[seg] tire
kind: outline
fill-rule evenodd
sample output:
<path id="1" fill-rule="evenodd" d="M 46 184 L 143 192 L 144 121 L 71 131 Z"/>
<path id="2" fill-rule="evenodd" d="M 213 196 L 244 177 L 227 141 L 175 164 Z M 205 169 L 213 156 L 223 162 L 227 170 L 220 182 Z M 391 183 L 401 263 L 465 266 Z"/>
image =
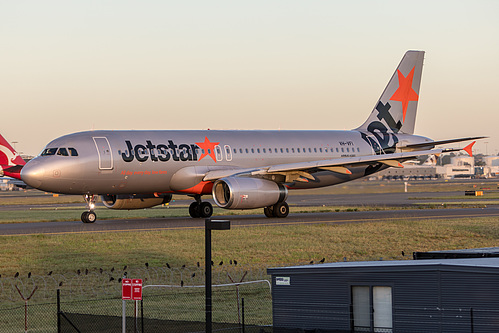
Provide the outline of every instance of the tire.
<path id="1" fill-rule="evenodd" d="M 192 218 L 197 218 L 201 217 L 200 212 L 200 205 L 196 202 L 194 202 L 190 204 L 189 209 L 189 213 Z"/>
<path id="2" fill-rule="evenodd" d="M 280 218 L 284 218 L 288 216 L 289 212 L 289 207 L 287 203 L 285 202 L 281 202 L 274 205 L 273 210 L 274 216 Z"/>
<path id="3" fill-rule="evenodd" d="M 86 211 L 81 214 L 81 221 L 84 223 L 93 223 L 97 220 L 97 216 L 96 216 L 95 212 L 91 211 Z"/>
<path id="4" fill-rule="evenodd" d="M 211 217 L 213 213 L 213 206 L 208 202 L 202 202 L 200 205 L 200 210 L 199 208 L 200 216 L 200 217 L 205 218 Z"/>
<path id="5" fill-rule="evenodd" d="M 86 211 L 82 213 L 81 216 L 81 221 L 84 223 L 88 223 L 87 220 L 87 216 L 89 212 Z"/>
<path id="6" fill-rule="evenodd" d="M 273 206 L 269 206 L 264 208 L 264 213 L 266 217 L 271 218 L 275 217 L 273 210 Z"/>

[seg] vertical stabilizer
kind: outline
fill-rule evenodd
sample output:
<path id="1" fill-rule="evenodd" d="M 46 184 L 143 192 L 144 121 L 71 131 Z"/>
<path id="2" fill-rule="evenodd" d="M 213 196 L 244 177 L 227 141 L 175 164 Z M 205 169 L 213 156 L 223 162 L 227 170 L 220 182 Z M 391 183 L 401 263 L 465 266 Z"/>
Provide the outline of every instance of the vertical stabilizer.
<path id="1" fill-rule="evenodd" d="M 407 51 L 401 61 L 366 122 L 355 130 L 374 133 L 375 131 L 393 133 L 399 133 L 414 134 L 415 123 L 419 94 L 424 56 L 424 51 Z"/>
<path id="2" fill-rule="evenodd" d="M 25 165 L 25 162 L 10 144 L 5 139 L 1 134 L 0 136 L 0 165 L 6 166 Z"/>
<path id="3" fill-rule="evenodd" d="M 0 135 L 0 176 L 8 176 L 13 178 L 20 179 L 20 171 L 26 163 L 10 144 Z"/>

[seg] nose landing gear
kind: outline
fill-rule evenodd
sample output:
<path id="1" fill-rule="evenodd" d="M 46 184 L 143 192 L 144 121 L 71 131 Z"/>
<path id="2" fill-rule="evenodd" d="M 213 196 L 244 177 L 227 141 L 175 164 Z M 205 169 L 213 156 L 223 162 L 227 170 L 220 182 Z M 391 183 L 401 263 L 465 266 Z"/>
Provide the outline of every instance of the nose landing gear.
<path id="1" fill-rule="evenodd" d="M 94 195 L 87 194 L 84 196 L 85 202 L 86 202 L 88 211 L 82 213 L 81 216 L 81 221 L 84 223 L 94 223 L 97 219 L 97 217 L 95 211 L 94 213 L 96 196 Z"/>

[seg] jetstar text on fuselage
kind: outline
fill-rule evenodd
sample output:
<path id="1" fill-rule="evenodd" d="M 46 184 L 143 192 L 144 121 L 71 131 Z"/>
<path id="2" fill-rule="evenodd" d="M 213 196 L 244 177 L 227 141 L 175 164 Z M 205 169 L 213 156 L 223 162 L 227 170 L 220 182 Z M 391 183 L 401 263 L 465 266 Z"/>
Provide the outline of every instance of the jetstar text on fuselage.
<path id="1" fill-rule="evenodd" d="M 135 159 L 140 162 L 145 162 L 150 158 L 151 161 L 155 162 L 159 161 L 164 162 L 171 160 L 176 161 L 198 161 L 197 150 L 201 148 L 196 144 L 175 144 L 172 140 L 168 140 L 168 144 L 155 144 L 150 140 L 146 140 L 146 144 L 136 144 L 135 146 L 127 139 L 125 143 L 128 149 L 120 155 L 125 162 L 131 162 Z"/>

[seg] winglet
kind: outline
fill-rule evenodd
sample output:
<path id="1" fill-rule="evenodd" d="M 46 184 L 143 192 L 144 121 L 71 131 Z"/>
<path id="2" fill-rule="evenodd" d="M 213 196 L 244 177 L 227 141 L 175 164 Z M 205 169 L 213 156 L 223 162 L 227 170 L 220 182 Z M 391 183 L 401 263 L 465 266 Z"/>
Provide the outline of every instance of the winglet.
<path id="1" fill-rule="evenodd" d="M 473 157 L 472 150 L 473 145 L 477 142 L 475 141 L 474 141 L 468 145 L 464 148 L 462 149 L 465 151 L 469 154 L 470 157 Z"/>

